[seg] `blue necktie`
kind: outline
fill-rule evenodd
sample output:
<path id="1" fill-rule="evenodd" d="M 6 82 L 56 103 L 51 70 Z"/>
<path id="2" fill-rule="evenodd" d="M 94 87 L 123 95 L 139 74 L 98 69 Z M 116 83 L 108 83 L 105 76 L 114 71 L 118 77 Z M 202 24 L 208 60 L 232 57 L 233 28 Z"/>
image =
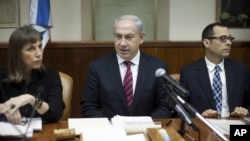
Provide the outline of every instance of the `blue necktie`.
<path id="1" fill-rule="evenodd" d="M 219 72 L 221 71 L 221 68 L 219 66 L 215 66 L 215 71 L 213 79 L 213 86 L 212 84 L 213 88 L 214 98 L 216 102 L 216 107 L 218 112 L 221 113 L 222 105 L 222 84 Z"/>

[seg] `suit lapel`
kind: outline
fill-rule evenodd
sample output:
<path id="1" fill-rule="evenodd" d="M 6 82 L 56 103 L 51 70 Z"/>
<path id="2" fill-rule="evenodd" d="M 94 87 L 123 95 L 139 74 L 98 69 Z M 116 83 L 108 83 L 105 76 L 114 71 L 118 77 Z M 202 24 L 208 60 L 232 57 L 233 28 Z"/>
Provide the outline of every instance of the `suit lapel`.
<path id="1" fill-rule="evenodd" d="M 123 86 L 120 73 L 118 61 L 115 53 L 109 58 L 108 62 L 108 66 L 106 66 L 110 68 L 109 71 L 109 75 L 112 79 L 112 84 L 109 84 L 115 87 L 117 91 L 118 92 L 114 94 L 118 94 L 123 104 L 126 109 L 128 108 L 126 100 L 125 94 L 123 90 Z"/>
<path id="2" fill-rule="evenodd" d="M 229 60 L 225 59 L 224 62 L 225 75 L 226 81 L 227 95 L 229 107 L 231 110 L 230 104 L 232 100 L 231 97 L 233 95 L 234 79 L 236 73 L 235 72 L 231 64 L 230 62 L 229 64 Z"/>
<path id="3" fill-rule="evenodd" d="M 147 80 L 144 78 L 147 76 L 148 72 L 148 68 L 147 63 L 148 65 L 147 61 L 144 56 L 143 53 L 141 53 L 140 58 L 140 60 L 138 68 L 138 74 L 136 84 L 134 95 L 134 101 L 133 99 L 132 109 L 130 110 L 134 111 L 132 110 L 138 105 L 136 105 L 140 99 L 139 99 L 143 93 L 143 91 L 145 88 L 144 89 L 144 84 L 145 84 Z M 138 87 L 139 86 L 141 87 Z"/>
<path id="4" fill-rule="evenodd" d="M 207 97 L 211 104 L 216 110 L 216 105 L 215 101 L 213 97 L 213 93 L 209 77 L 208 72 L 207 65 L 206 67 L 205 59 L 202 59 L 199 63 L 197 68 L 198 78 L 203 90 L 204 90 L 204 93 L 206 97 Z"/>

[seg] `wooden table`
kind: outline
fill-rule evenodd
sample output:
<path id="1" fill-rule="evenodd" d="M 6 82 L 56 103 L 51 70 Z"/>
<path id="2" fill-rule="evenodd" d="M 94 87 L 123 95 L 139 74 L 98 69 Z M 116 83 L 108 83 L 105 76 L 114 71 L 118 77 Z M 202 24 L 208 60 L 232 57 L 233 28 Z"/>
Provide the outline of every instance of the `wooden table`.
<path id="1" fill-rule="evenodd" d="M 68 128 L 68 122 L 66 121 L 60 121 L 56 123 L 44 124 L 43 123 L 43 127 L 42 131 L 38 131 L 34 132 L 33 137 L 29 140 L 34 141 L 54 141 L 56 140 L 54 134 L 54 129 L 63 129 Z M 200 141 L 219 141 L 221 140 L 219 136 L 218 136 L 209 128 L 201 121 L 199 119 L 193 118 L 194 122 L 197 124 L 200 129 Z M 154 119 L 154 121 L 163 123 L 162 124 L 162 127 L 166 129 L 168 131 L 169 128 L 171 128 L 177 131 L 180 129 L 180 125 L 181 121 L 179 118 L 173 118 L 171 119 Z M 199 137 L 197 132 L 190 127 L 185 124 L 185 130 L 187 133 L 186 135 L 182 136 L 186 141 L 191 141 L 191 138 L 196 139 L 194 140 L 198 141 Z M 3 140 L 11 140 L 11 141 L 15 140 L 20 140 L 22 139 L 8 138 L 4 138 L 0 137 L 0 141 Z M 175 138 L 172 138 L 172 141 L 175 141 Z M 168 124 L 168 126 L 165 125 Z"/>

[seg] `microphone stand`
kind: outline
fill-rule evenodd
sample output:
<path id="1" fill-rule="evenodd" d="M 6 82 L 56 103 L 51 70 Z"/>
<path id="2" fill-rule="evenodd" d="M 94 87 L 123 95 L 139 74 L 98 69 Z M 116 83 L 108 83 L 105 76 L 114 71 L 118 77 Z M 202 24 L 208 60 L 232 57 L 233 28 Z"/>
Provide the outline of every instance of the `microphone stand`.
<path id="1" fill-rule="evenodd" d="M 26 135 L 28 132 L 30 126 L 35 114 L 36 110 L 36 108 L 34 107 L 32 107 L 32 111 L 31 112 L 30 117 L 31 118 L 27 119 L 27 124 L 25 133 L 24 133 L 22 141 L 24 141 L 28 140 L 27 136 Z M 37 94 L 36 98 L 40 98 L 42 92 L 43 94 L 44 91 L 44 87 L 43 86 L 39 86 L 37 90 Z"/>
<path id="2" fill-rule="evenodd" d="M 225 141 L 229 141 L 229 139 L 228 139 L 220 132 L 210 123 L 200 114 L 199 113 L 192 105 L 186 102 L 179 96 L 177 96 L 177 98 L 188 110 L 188 111 L 192 113 L 197 117 L 211 129 L 220 137 Z"/>
<path id="3" fill-rule="evenodd" d="M 184 136 L 186 132 L 185 129 L 185 116 L 184 118 L 183 114 L 179 114 L 180 118 L 181 116 L 181 121 L 180 126 L 178 132 L 180 134 L 182 135 L 180 136 Z M 179 106 L 179 104 L 178 104 L 175 106 Z M 179 110 L 178 113 L 180 113 Z M 178 109 L 177 107 L 176 109 Z"/>
<path id="4" fill-rule="evenodd" d="M 28 132 L 30 126 L 36 110 L 33 106 L 31 114 L 29 119 L 28 120 L 26 116 L 25 118 L 27 119 L 27 124 L 25 132 L 23 135 L 22 141 L 24 141 L 28 140 L 27 136 L 25 136 L 29 133 Z"/>
<path id="5" fill-rule="evenodd" d="M 178 95 L 176 95 L 178 100 L 177 101 L 181 102 L 181 103 L 189 112 L 190 113 L 197 117 L 211 129 L 220 137 L 225 141 L 229 141 L 229 139 L 228 139 L 214 127 L 201 115 L 199 113 L 196 109 L 192 107 L 192 105 L 186 102 Z M 158 69 L 156 72 L 156 76 L 158 77 L 162 77 L 166 80 L 168 84 L 168 88 L 172 91 L 174 91 L 179 94 L 185 96 L 188 94 L 188 91 L 184 89 L 181 85 L 167 75 L 165 70 L 161 69 Z M 173 93 L 169 92 L 167 88 L 164 83 L 162 83 L 164 87 L 168 92 L 172 98 L 176 96 L 173 96 Z"/>
<path id="6" fill-rule="evenodd" d="M 166 83 L 162 83 L 163 86 L 169 95 L 176 104 L 175 106 L 175 110 L 177 111 L 179 116 L 181 117 L 181 121 L 180 128 L 178 131 L 181 135 L 182 136 L 186 134 L 187 132 L 186 133 L 184 126 L 185 128 L 185 122 L 190 126 L 196 131 L 199 131 L 199 129 L 197 125 L 193 122 L 191 117 L 190 116 L 186 111 L 184 107 L 182 105 L 177 99 L 175 95 L 175 93 L 172 88 L 174 88 L 170 86 L 167 88 L 168 87 L 164 84 Z"/>

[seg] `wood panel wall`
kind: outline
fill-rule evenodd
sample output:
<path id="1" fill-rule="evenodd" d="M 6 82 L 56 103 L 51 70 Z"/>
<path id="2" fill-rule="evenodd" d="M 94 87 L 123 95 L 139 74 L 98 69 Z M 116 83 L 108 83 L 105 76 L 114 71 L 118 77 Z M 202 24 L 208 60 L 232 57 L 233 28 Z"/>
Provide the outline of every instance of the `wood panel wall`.
<path id="1" fill-rule="evenodd" d="M 58 70 L 66 73 L 72 76 L 74 81 L 74 86 L 72 102 L 72 108 L 71 117 L 81 117 L 80 111 L 80 102 L 82 95 L 83 89 L 87 75 L 88 65 L 91 60 L 104 54 L 109 52 L 114 51 L 113 42 L 91 42 L 87 43 L 79 42 L 52 42 L 47 45 L 44 52 L 44 62 L 47 67 L 51 67 Z M 141 50 L 152 55 L 157 57 L 165 61 L 169 69 L 169 73 L 179 73 L 182 66 L 192 62 L 199 58 L 204 56 L 204 51 L 202 47 L 200 42 L 176 42 L 154 41 L 149 41 L 151 42 L 146 42 L 141 46 Z M 250 71 L 250 42 L 234 42 L 230 58 L 240 61 L 246 64 Z M 5 65 L 7 60 L 7 43 L 0 43 L 0 66 Z"/>

